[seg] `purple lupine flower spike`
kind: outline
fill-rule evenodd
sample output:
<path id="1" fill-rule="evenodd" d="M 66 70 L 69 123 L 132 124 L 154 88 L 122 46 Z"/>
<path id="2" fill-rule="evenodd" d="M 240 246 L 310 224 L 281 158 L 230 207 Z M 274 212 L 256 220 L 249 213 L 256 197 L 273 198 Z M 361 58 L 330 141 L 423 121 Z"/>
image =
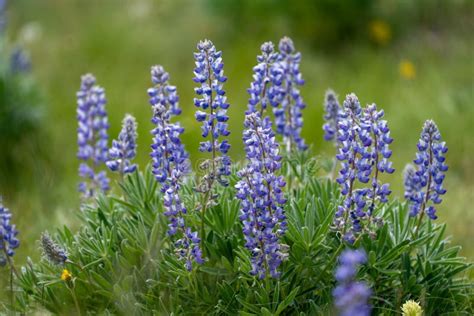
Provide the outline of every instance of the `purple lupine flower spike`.
<path id="1" fill-rule="evenodd" d="M 389 147 L 393 140 L 390 136 L 390 132 L 386 121 L 382 120 L 384 112 L 378 111 L 375 104 L 368 105 L 363 111 L 357 98 L 354 94 L 349 94 L 343 104 L 343 108 L 339 116 L 337 143 L 339 153 L 336 157 L 341 163 L 341 168 L 337 182 L 342 186 L 341 193 L 345 198 L 343 203 L 338 209 L 335 216 L 335 223 L 338 229 L 344 233 L 344 238 L 351 243 L 355 241 L 355 236 L 364 231 L 374 236 L 375 232 L 371 230 L 371 223 L 382 225 L 382 219 L 374 216 L 377 202 L 386 204 L 388 196 L 391 192 L 388 184 L 382 184 L 379 179 L 381 173 L 394 173 L 390 159 L 392 153 Z M 348 219 L 352 220 L 352 227 L 348 230 Z M 370 188 L 366 188 L 365 184 L 370 184 Z"/>
<path id="2" fill-rule="evenodd" d="M 290 38 L 284 36 L 279 43 L 279 53 L 276 61 L 270 69 L 270 76 L 272 83 L 268 93 L 275 117 L 275 122 L 276 132 L 282 135 L 288 153 L 294 147 L 300 150 L 305 150 L 307 147 L 301 135 L 303 123 L 302 111 L 306 106 L 300 93 L 299 87 L 303 85 L 304 81 L 300 72 L 299 67 L 301 59 L 301 54 L 295 51 L 294 44 Z"/>
<path id="3" fill-rule="evenodd" d="M 364 134 L 371 138 L 372 145 L 371 149 L 370 158 L 372 167 L 374 170 L 371 180 L 372 189 L 369 191 L 367 196 L 370 200 L 368 210 L 368 215 L 372 216 L 375 209 L 375 203 L 378 199 L 381 203 L 385 203 L 388 201 L 387 196 L 391 193 L 388 182 L 383 184 L 379 181 L 379 173 L 386 173 L 391 174 L 395 171 L 392 167 L 392 162 L 388 159 L 391 157 L 392 153 L 388 146 L 394 141 L 390 136 L 390 132 L 387 121 L 382 119 L 384 115 L 384 111 L 382 110 L 378 111 L 375 103 L 367 106 L 364 111 L 361 126 L 361 134 Z"/>
<path id="4" fill-rule="evenodd" d="M 405 188 L 406 186 L 405 196 L 409 201 L 411 205 L 410 212 L 411 217 L 417 216 L 421 211 L 422 217 L 425 212 L 431 220 L 437 219 L 435 205 L 442 202 L 441 196 L 445 194 L 446 190 L 442 187 L 445 176 L 445 172 L 449 169 L 445 163 L 445 155 L 448 149 L 444 141 L 442 141 L 440 132 L 435 122 L 431 120 L 427 120 L 424 124 L 422 132 L 419 141 L 417 145 L 418 149 L 414 162 L 416 165 L 416 171 L 411 173 L 405 180 Z"/>
<path id="5" fill-rule="evenodd" d="M 253 81 L 252 81 L 249 89 L 247 90 L 250 96 L 248 103 L 248 109 L 247 113 L 250 113 L 259 111 L 263 117 L 264 112 L 270 103 L 269 96 L 269 87 L 271 83 L 270 74 L 270 70 L 273 64 L 278 59 L 278 53 L 274 52 L 274 46 L 272 42 L 266 42 L 261 45 L 261 55 L 257 56 L 258 64 L 253 69 Z"/>
<path id="6" fill-rule="evenodd" d="M 179 99 L 176 88 L 168 83 L 169 75 L 162 66 L 153 66 L 151 69 L 151 76 L 154 87 L 148 89 L 149 101 L 152 106 L 153 112 L 152 122 L 156 127 L 151 131 L 154 136 L 151 152 L 153 173 L 157 181 L 163 185 L 163 192 L 167 189 L 168 179 L 170 179 L 173 168 L 179 170 L 181 174 L 186 174 L 189 168 L 188 157 L 188 153 L 185 151 L 184 146 L 181 142 L 180 137 L 184 130 L 179 124 L 171 123 L 171 118 L 180 114 L 181 110 L 178 103 Z"/>
<path id="7" fill-rule="evenodd" d="M 0 266 L 4 266 L 10 261 L 8 257 L 12 257 L 15 253 L 15 249 L 19 247 L 20 243 L 17 237 L 18 233 L 19 233 L 15 225 L 11 223 L 12 214 L 9 209 L 4 206 L 0 196 L 0 251 L 1 249 L 0 258 Z"/>
<path id="8" fill-rule="evenodd" d="M 337 137 L 338 123 L 339 121 L 341 109 L 340 105 L 337 99 L 337 96 L 333 90 L 327 90 L 325 97 L 325 111 L 324 120 L 327 122 L 323 125 L 324 135 L 324 139 L 327 141 L 334 141 L 336 145 Z"/>
<path id="9" fill-rule="evenodd" d="M 288 246 L 281 243 L 280 239 L 286 231 L 287 225 L 283 207 L 286 202 L 282 189 L 286 184 L 283 177 L 276 174 L 281 167 L 281 157 L 279 153 L 279 145 L 275 139 L 275 135 L 270 125 L 264 126 L 268 120 L 261 120 L 260 113 L 254 112 L 246 115 L 243 137 L 248 165 L 238 173 L 241 180 L 236 184 L 237 198 L 241 200 L 241 212 L 240 219 L 243 224 L 243 231 L 246 242 L 245 246 L 251 253 L 252 269 L 251 274 L 255 275 L 262 279 L 269 275 L 273 277 L 279 277 L 278 267 L 287 257 Z"/>
<path id="10" fill-rule="evenodd" d="M 217 50 L 211 41 L 207 39 L 199 42 L 197 46 L 198 52 L 194 53 L 195 63 L 194 76 L 193 80 L 200 85 L 194 89 L 198 97 L 194 99 L 195 106 L 199 108 L 195 113 L 195 117 L 198 122 L 202 122 L 202 136 L 206 141 L 200 142 L 199 151 L 204 152 L 212 153 L 212 158 L 200 166 L 207 167 L 207 174 L 201 191 L 209 191 L 212 187 L 215 180 L 224 186 L 228 186 L 228 181 L 225 177 L 230 175 L 230 170 L 231 160 L 227 154 L 230 148 L 230 145 L 227 140 L 219 140 L 223 137 L 227 137 L 230 134 L 227 122 L 229 118 L 227 114 L 227 109 L 229 108 L 223 88 L 223 84 L 228 79 L 224 75 L 223 69 L 222 52 Z"/>
<path id="11" fill-rule="evenodd" d="M 185 266 L 188 271 L 192 270 L 192 261 L 200 264 L 204 262 L 202 257 L 198 235 L 186 226 L 185 217 L 187 210 L 180 196 L 180 190 L 183 178 L 189 172 L 189 164 L 188 155 L 180 138 L 184 130 L 178 123 L 172 123 L 170 119 L 182 113 L 179 106 L 176 87 L 168 83 L 169 75 L 162 66 L 152 66 L 151 71 L 151 76 L 154 87 L 147 89 L 153 111 L 152 123 L 156 126 L 151 132 L 154 136 L 151 155 L 153 163 L 152 167 L 155 178 L 161 185 L 161 190 L 164 194 L 164 215 L 168 217 L 168 234 L 172 236 L 179 235 L 179 239 L 175 241 L 175 250 L 179 258 L 185 262 Z"/>
<path id="12" fill-rule="evenodd" d="M 360 139 L 361 133 L 360 121 L 362 117 L 362 110 L 359 100 L 355 94 L 348 94 L 343 104 L 343 109 L 338 126 L 338 147 L 339 153 L 335 156 L 341 163 L 341 169 L 339 172 L 339 177 L 335 180 L 342 186 L 341 193 L 345 198 L 342 205 L 339 206 L 335 216 L 335 223 L 338 228 L 343 231 L 345 239 L 350 242 L 354 241 L 354 234 L 360 232 L 362 228 L 360 222 L 366 215 L 364 211 L 366 204 L 365 198 L 370 189 L 362 188 L 355 189 L 356 180 L 364 184 L 369 182 L 371 169 L 369 148 L 371 144 L 371 138 L 367 135 L 363 135 L 363 139 Z M 352 219 L 352 229 L 347 231 L 349 219 Z"/>
<path id="13" fill-rule="evenodd" d="M 365 282 L 359 282 L 355 281 L 358 265 L 362 264 L 366 262 L 366 253 L 362 250 L 345 250 L 339 257 L 339 265 L 335 272 L 335 277 L 338 283 L 337 287 L 333 290 L 334 304 L 340 316 L 370 316 L 371 306 L 367 303 L 371 295 L 371 291 Z"/>
<path id="14" fill-rule="evenodd" d="M 79 175 L 86 180 L 79 184 L 79 191 L 82 192 L 84 198 L 89 198 L 94 196 L 99 191 L 105 192 L 109 190 L 109 180 L 106 175 L 105 171 L 98 171 L 97 168 L 107 161 L 108 146 L 107 148 L 108 138 L 107 131 L 109 127 L 107 113 L 105 108 L 106 100 L 104 89 L 96 85 L 96 80 L 94 76 L 89 73 L 81 77 L 81 85 L 80 89 L 77 93 L 77 107 L 78 131 L 78 150 L 77 157 L 84 162 L 80 163 L 79 171 Z"/>
<path id="15" fill-rule="evenodd" d="M 136 149 L 137 145 L 136 141 L 137 137 L 137 124 L 135 118 L 127 113 L 122 122 L 122 128 L 117 140 L 113 140 L 112 146 L 109 150 L 109 160 L 105 163 L 111 171 L 118 171 L 122 176 L 123 174 L 135 172 L 137 165 L 130 162 L 136 157 Z"/>

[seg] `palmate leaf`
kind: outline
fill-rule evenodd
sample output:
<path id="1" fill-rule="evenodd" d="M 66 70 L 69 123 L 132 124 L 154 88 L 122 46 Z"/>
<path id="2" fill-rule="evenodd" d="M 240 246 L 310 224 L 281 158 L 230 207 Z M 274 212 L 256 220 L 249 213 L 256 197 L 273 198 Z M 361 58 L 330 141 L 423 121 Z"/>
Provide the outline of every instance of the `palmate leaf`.
<path id="1" fill-rule="evenodd" d="M 75 234 L 65 226 L 54 237 L 67 249 L 69 257 L 76 265 L 65 264 L 76 278 L 75 289 L 82 310 L 94 313 L 178 314 L 183 315 L 325 315 L 332 311 L 332 291 L 335 285 L 334 272 L 338 256 L 343 249 L 350 247 L 363 247 L 368 254 L 368 263 L 361 268 L 357 277 L 370 285 L 374 294 L 371 300 L 375 314 L 396 315 L 407 298 L 421 301 L 427 314 L 468 313 L 472 311 L 472 283 L 463 276 L 472 266 L 459 256 L 459 247 L 451 246 L 445 236 L 445 226 L 427 222 L 421 226 L 418 235 L 414 237 L 415 221 L 409 218 L 406 205 L 395 200 L 377 210 L 386 223 L 376 231 L 375 239 L 365 235 L 353 246 L 345 244 L 332 228 L 334 212 L 341 201 L 338 185 L 328 180 L 316 178 L 313 167 L 305 169 L 294 165 L 306 163 L 304 159 L 312 159 L 310 155 L 285 158 L 287 177 L 292 177 L 291 189 L 287 193 L 288 201 L 285 208 L 289 228 L 283 240 L 290 248 L 289 258 L 280 266 L 281 278 L 259 280 L 250 274 L 250 253 L 245 247 L 239 216 L 239 204 L 232 186 L 217 189 L 218 203 L 207 210 L 204 242 L 207 250 L 204 264 L 189 272 L 175 254 L 173 241 L 167 234 L 167 218 L 163 215 L 162 196 L 150 169 L 128 175 L 112 194 L 99 196 L 96 202 L 83 207 L 80 216 L 83 226 Z M 24 312 L 39 305 L 54 313 L 62 313 L 75 309 L 71 293 L 59 278 L 62 267 L 51 266 L 46 260 L 25 265 L 17 282 L 20 288 L 15 309 Z M 189 211 L 189 221 L 195 230 L 199 230 L 200 216 L 195 209 L 199 202 L 191 180 L 182 187 L 183 198 Z M 231 182 L 235 183 L 237 177 L 233 174 Z"/>

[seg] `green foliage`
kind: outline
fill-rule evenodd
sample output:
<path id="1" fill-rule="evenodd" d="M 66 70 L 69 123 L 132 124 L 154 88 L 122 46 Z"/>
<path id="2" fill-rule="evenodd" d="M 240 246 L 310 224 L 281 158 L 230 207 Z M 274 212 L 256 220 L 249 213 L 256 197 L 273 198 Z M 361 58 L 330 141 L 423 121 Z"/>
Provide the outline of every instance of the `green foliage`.
<path id="1" fill-rule="evenodd" d="M 367 32 L 367 23 L 375 14 L 376 0 L 362 0 L 334 1 L 330 0 L 314 1 L 307 0 L 299 1 L 266 0 L 262 1 L 246 0 L 242 1 L 236 0 L 222 1 L 214 0 L 206 0 L 208 9 L 221 16 L 225 16 L 229 22 L 224 25 L 229 32 L 238 33 L 252 29 L 270 33 L 273 27 L 278 26 L 283 16 L 292 34 L 298 34 L 306 41 L 319 48 L 333 48 L 347 40 L 351 40 Z"/>
<path id="2" fill-rule="evenodd" d="M 335 210 L 340 201 L 338 186 L 330 180 L 316 177 L 316 161 L 308 154 L 285 159 L 285 174 L 293 180 L 289 186 L 286 210 L 289 228 L 284 241 L 291 247 L 289 259 L 280 267 L 282 274 L 281 278 L 259 280 L 249 274 L 251 268 L 249 254 L 243 246 L 244 242 L 239 219 L 239 203 L 234 197 L 235 172 L 231 179 L 231 186 L 219 191 L 218 203 L 206 212 L 206 235 L 203 241 L 207 262 L 189 273 L 173 252 L 173 246 L 167 234 L 167 220 L 162 213 L 162 196 L 150 170 L 128 176 L 120 186 L 120 193 L 99 197 L 94 205 L 84 206 L 80 212 L 83 225 L 75 235 L 66 226 L 55 234 L 58 242 L 68 250 L 70 262 L 64 267 L 54 267 L 44 259 L 37 263 L 30 262 L 22 268 L 14 310 L 27 312 L 40 306 L 54 313 L 66 313 L 75 309 L 74 296 L 82 313 L 156 314 L 251 315 L 313 315 L 326 314 L 332 310 L 332 290 L 335 284 L 333 274 L 339 253 L 347 246 L 331 227 Z M 471 265 L 458 256 L 459 247 L 452 247 L 444 235 L 445 226 L 425 221 L 415 237 L 415 220 L 408 218 L 407 206 L 397 201 L 378 210 L 386 222 L 374 238 L 364 237 L 356 241 L 354 248 L 364 247 L 370 260 L 359 272 L 358 278 L 366 281 L 373 290 L 372 302 L 376 314 L 390 315 L 399 313 L 400 307 L 407 299 L 419 300 L 427 314 L 472 313 L 472 284 L 463 276 Z M 184 186 L 184 199 L 191 214 L 198 204 L 192 181 Z M 63 268 L 70 270 L 73 277 L 71 281 L 62 281 L 60 277 Z M 193 214 L 192 224 L 198 226 L 199 214 Z"/>
<path id="3" fill-rule="evenodd" d="M 403 37 L 412 33 L 414 28 L 421 26 L 440 28 L 457 19 L 459 10 L 471 9 L 468 1 L 451 2 L 438 0 L 400 1 L 355 0 L 336 1 L 332 0 L 301 0 L 297 1 L 277 0 L 228 0 L 224 1 L 216 0 L 205 0 L 206 6 L 208 10 L 226 21 L 222 26 L 227 34 L 232 32 L 232 38 L 239 34 L 254 33 L 278 33 L 280 28 L 284 27 L 294 37 L 328 53 L 334 53 L 335 49 L 352 42 L 367 42 L 371 36 L 370 24 L 375 21 L 382 21 L 387 24 L 389 34 L 386 41 L 390 41 L 392 36 Z"/>
<path id="4" fill-rule="evenodd" d="M 40 145 L 40 138 L 45 136 L 40 133 L 41 128 L 42 108 L 38 89 L 30 73 L 26 72 L 18 72 L 12 71 L 12 67 L 10 59 L 10 51 L 1 35 L 0 38 L 0 147 L 2 150 L 2 159 L 0 159 L 0 185 L 7 179 L 9 186 L 15 183 L 20 173 L 25 171 L 25 167 L 32 169 L 39 156 L 45 156 L 45 152 Z"/>

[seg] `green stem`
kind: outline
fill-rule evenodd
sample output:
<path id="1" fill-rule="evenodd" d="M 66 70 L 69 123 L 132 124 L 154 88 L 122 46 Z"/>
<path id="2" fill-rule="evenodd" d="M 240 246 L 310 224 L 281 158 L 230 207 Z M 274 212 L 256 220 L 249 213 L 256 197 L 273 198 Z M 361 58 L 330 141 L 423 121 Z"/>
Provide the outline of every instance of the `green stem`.
<path id="1" fill-rule="evenodd" d="M 204 197 L 204 202 L 202 206 L 201 215 L 201 237 L 202 245 L 201 249 L 204 257 L 205 254 L 205 250 L 206 248 L 204 244 L 205 236 L 205 213 L 207 209 L 207 206 L 209 202 L 208 200 L 209 200 L 210 191 L 211 190 L 207 191 Z"/>
<path id="2" fill-rule="evenodd" d="M 19 278 L 19 274 L 18 272 L 14 266 L 12 261 L 10 257 L 6 252 L 5 247 L 5 245 L 2 246 L 4 246 L 4 250 L 5 256 L 7 259 L 7 261 L 9 265 L 10 266 L 12 271 L 15 275 L 18 279 Z"/>
<path id="3" fill-rule="evenodd" d="M 268 273 L 268 267 L 266 267 L 266 270 L 267 272 L 265 276 L 265 284 L 266 292 L 269 293 L 271 292 L 271 278 Z"/>
<path id="4" fill-rule="evenodd" d="M 91 285 L 93 284 L 90 274 L 85 271 L 83 267 L 79 264 L 74 262 L 69 259 L 68 260 L 67 258 L 66 263 L 68 263 L 75 266 L 76 267 L 82 272 L 87 275 L 89 282 Z"/>
<path id="5" fill-rule="evenodd" d="M 423 206 L 422 211 L 419 217 L 418 222 L 416 227 L 415 232 L 413 237 L 416 238 L 418 237 L 419 229 L 422 223 L 422 221 L 424 214 L 424 203 Z"/>
<path id="6" fill-rule="evenodd" d="M 76 310 L 78 315 L 81 316 L 81 312 L 78 300 L 77 299 L 74 288 L 74 286 L 70 287 L 67 284 L 67 286 L 71 293 L 75 306 Z"/>
<path id="7" fill-rule="evenodd" d="M 11 265 L 10 270 L 10 288 L 11 298 L 10 296 L 11 302 L 11 308 L 13 309 L 14 300 L 13 283 L 13 269 Z"/>

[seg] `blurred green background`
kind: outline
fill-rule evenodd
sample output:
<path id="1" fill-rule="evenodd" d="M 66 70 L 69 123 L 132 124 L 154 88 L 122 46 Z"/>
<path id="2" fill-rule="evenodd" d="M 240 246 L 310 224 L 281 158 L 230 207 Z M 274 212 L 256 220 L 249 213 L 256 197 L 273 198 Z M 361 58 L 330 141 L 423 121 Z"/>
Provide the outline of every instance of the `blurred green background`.
<path id="1" fill-rule="evenodd" d="M 396 197 L 403 197 L 401 172 L 405 164 L 414 158 L 417 142 L 424 120 L 430 118 L 436 121 L 449 148 L 447 160 L 450 170 L 446 179 L 447 195 L 439 210 L 440 222 L 447 222 L 453 242 L 463 246 L 463 254 L 473 261 L 474 193 L 474 96 L 473 1 L 391 1 L 361 0 L 357 1 L 199 0 L 154 1 L 150 0 L 14 0 L 9 3 L 7 10 L 7 39 L 25 47 L 31 56 L 32 76 L 36 80 L 44 105 L 37 150 L 19 152 L 28 157 L 20 166 L 21 172 L 8 172 L 0 184 L 5 204 L 9 206 L 21 231 L 22 246 L 16 261 L 23 264 L 25 255 L 38 257 L 36 241 L 40 232 L 65 225 L 76 227 L 79 204 L 76 150 L 76 94 L 82 73 L 93 72 L 106 90 L 111 127 L 110 136 L 115 138 L 120 129 L 120 123 L 125 112 L 135 115 L 139 123 L 139 148 L 138 159 L 142 168 L 149 162 L 150 128 L 151 111 L 145 90 L 150 86 L 149 70 L 151 65 L 162 64 L 170 73 L 172 83 L 178 86 L 183 114 L 181 120 L 186 129 L 184 141 L 194 160 L 198 159 L 199 125 L 193 120 L 193 52 L 199 39 L 210 38 L 223 53 L 225 72 L 229 79 L 225 86 L 230 104 L 231 154 L 234 159 L 242 159 L 241 130 L 248 97 L 247 92 L 261 42 L 271 40 L 276 43 L 284 34 L 292 37 L 298 50 L 303 54 L 301 70 L 306 80 L 302 93 L 306 102 L 304 136 L 317 155 L 333 156 L 333 147 L 322 140 L 323 96 L 329 86 L 339 93 L 341 102 L 347 93 L 355 92 L 363 104 L 374 102 L 385 111 L 393 136 L 393 159 L 397 172 L 386 179 L 392 183 Z M 1 148 L 2 152 L 18 151 L 13 144 L 11 148 Z"/>

